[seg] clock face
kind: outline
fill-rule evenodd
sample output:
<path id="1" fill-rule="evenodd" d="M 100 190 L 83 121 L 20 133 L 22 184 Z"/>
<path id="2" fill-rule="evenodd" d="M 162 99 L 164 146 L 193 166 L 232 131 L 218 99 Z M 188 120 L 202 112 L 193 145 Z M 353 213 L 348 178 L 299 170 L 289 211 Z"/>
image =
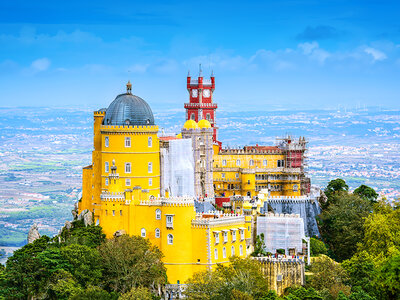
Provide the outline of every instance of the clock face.
<path id="1" fill-rule="evenodd" d="M 210 97 L 210 90 L 209 89 L 205 89 L 203 92 L 203 96 L 207 98 Z"/>
<path id="2" fill-rule="evenodd" d="M 192 92 L 192 97 L 197 97 L 198 95 L 198 90 L 197 89 L 193 89 Z"/>

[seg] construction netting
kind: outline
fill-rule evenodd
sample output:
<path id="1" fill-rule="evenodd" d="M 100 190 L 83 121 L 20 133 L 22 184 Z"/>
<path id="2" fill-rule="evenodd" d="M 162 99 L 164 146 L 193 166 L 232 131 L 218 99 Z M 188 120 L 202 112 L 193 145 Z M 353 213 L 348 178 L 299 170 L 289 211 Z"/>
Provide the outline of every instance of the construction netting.
<path id="1" fill-rule="evenodd" d="M 162 172 L 162 193 L 164 196 L 166 191 L 168 191 L 170 196 L 195 196 L 194 191 L 194 162 L 192 146 L 192 139 L 178 139 L 169 141 L 169 149 L 163 148 L 161 149 L 162 161 L 161 159 L 162 164 L 161 168 Z"/>
<path id="2" fill-rule="evenodd" d="M 271 214 L 271 213 L 257 218 L 257 235 L 264 234 L 264 240 L 267 252 L 275 253 L 277 249 L 285 249 L 285 253 L 288 254 L 290 249 L 295 249 L 295 253 L 302 252 L 302 241 L 305 237 L 304 230 L 304 223 L 302 218 L 298 215 L 290 214 L 292 215 L 284 214 Z"/>

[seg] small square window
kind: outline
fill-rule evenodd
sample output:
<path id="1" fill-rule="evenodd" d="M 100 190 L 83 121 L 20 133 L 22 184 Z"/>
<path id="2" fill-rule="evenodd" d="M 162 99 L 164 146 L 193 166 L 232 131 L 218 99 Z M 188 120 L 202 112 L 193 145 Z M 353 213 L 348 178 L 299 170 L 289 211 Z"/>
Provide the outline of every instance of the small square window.
<path id="1" fill-rule="evenodd" d="M 222 166 L 226 166 L 227 165 L 227 161 L 225 160 L 226 159 L 222 160 Z"/>
<path id="2" fill-rule="evenodd" d="M 109 138 L 107 135 L 105 138 L 105 144 L 104 142 L 105 146 L 105 147 L 109 147 Z"/>
<path id="3" fill-rule="evenodd" d="M 149 178 L 148 183 L 149 186 L 152 186 L 152 178 Z"/>
<path id="4" fill-rule="evenodd" d="M 173 215 L 167 215 L 166 218 L 166 227 L 169 228 L 173 228 Z"/>
<path id="5" fill-rule="evenodd" d="M 127 178 L 126 180 L 125 178 L 125 184 L 126 186 L 130 186 L 131 184 L 131 179 Z"/>
<path id="6" fill-rule="evenodd" d="M 107 178 L 105 178 L 105 185 L 108 186 L 109 184 L 109 179 Z"/>
<path id="7" fill-rule="evenodd" d="M 131 173 L 131 163 L 125 163 L 125 173 Z"/>
<path id="8" fill-rule="evenodd" d="M 131 147 L 131 138 L 129 137 L 125 137 L 125 147 Z"/>
<path id="9" fill-rule="evenodd" d="M 241 160 L 238 159 L 236 162 L 236 165 L 239 166 L 241 165 Z"/>

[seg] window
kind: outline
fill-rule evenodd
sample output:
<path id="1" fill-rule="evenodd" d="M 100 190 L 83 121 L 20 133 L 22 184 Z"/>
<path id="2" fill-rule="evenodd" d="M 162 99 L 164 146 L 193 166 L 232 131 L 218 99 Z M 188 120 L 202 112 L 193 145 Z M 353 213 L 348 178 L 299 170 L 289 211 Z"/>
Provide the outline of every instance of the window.
<path id="1" fill-rule="evenodd" d="M 281 167 L 281 166 L 280 162 L 282 161 L 278 160 L 277 161 L 277 167 Z"/>
<path id="2" fill-rule="evenodd" d="M 234 256 L 235 254 L 235 249 L 233 245 L 231 248 L 231 256 Z"/>
<path id="3" fill-rule="evenodd" d="M 228 235 L 226 231 L 223 232 L 224 243 L 227 243 L 228 241 Z"/>
<path id="4" fill-rule="evenodd" d="M 239 173 L 236 173 L 236 178 L 239 178 Z"/>
<path id="5" fill-rule="evenodd" d="M 152 178 L 149 178 L 148 183 L 149 186 L 152 186 Z"/>
<path id="6" fill-rule="evenodd" d="M 252 158 L 249 162 L 250 167 L 251 166 L 254 166 L 254 161 Z"/>
<path id="7" fill-rule="evenodd" d="M 105 146 L 105 147 L 109 147 L 109 138 L 107 135 L 105 138 L 105 144 L 104 142 Z"/>
<path id="8" fill-rule="evenodd" d="M 108 186 L 109 184 L 109 179 L 107 178 L 105 178 L 105 185 Z"/>
<path id="9" fill-rule="evenodd" d="M 219 242 L 219 234 L 217 231 L 215 234 L 215 243 L 218 244 Z"/>
<path id="10" fill-rule="evenodd" d="M 155 230 L 155 236 L 156 238 L 160 238 L 160 230 L 161 229 L 157 228 Z"/>
<path id="11" fill-rule="evenodd" d="M 131 147 L 131 138 L 129 137 L 125 137 L 125 147 Z"/>
<path id="12" fill-rule="evenodd" d="M 192 113 L 190 118 L 192 119 L 190 120 L 195 120 L 195 115 L 196 114 Z"/>
<path id="13" fill-rule="evenodd" d="M 207 113 L 206 116 L 206 120 L 210 121 L 211 117 L 209 113 Z"/>
<path id="14" fill-rule="evenodd" d="M 105 162 L 105 173 L 108 173 L 109 171 L 109 162 Z"/>
<path id="15" fill-rule="evenodd" d="M 225 160 L 226 159 L 222 160 L 222 166 L 226 166 L 227 165 L 227 161 Z"/>
<path id="16" fill-rule="evenodd" d="M 216 247 L 214 250 L 214 254 L 216 261 L 218 258 L 218 250 Z"/>
<path id="17" fill-rule="evenodd" d="M 162 210 L 158 209 L 156 211 L 156 220 L 160 220 L 161 218 L 161 211 Z"/>
<path id="18" fill-rule="evenodd" d="M 236 231 L 234 231 L 236 230 L 232 231 L 232 242 L 235 242 L 236 240 Z"/>
<path id="19" fill-rule="evenodd" d="M 298 190 L 298 185 L 296 184 L 294 185 L 293 186 L 293 192 L 297 192 Z"/>
<path id="20" fill-rule="evenodd" d="M 173 228 L 173 215 L 167 215 L 166 218 L 166 227 L 169 228 Z"/>
<path id="21" fill-rule="evenodd" d="M 107 217 L 108 214 L 108 210 L 105 210 L 105 214 Z"/>
<path id="22" fill-rule="evenodd" d="M 120 216 L 122 216 L 122 210 L 120 210 Z"/>
<path id="23" fill-rule="evenodd" d="M 153 171 L 152 166 L 152 162 L 149 162 L 148 165 L 148 173 L 152 173 Z"/>
<path id="24" fill-rule="evenodd" d="M 243 246 L 241 245 L 240 244 L 239 249 L 240 256 L 243 256 Z"/>
<path id="25" fill-rule="evenodd" d="M 239 158 L 236 162 L 236 165 L 239 166 L 241 165 L 241 162 Z"/>
<path id="26" fill-rule="evenodd" d="M 169 245 L 172 245 L 173 243 L 173 235 L 172 234 L 168 234 L 167 241 Z"/>
<path id="27" fill-rule="evenodd" d="M 148 140 L 148 147 L 151 148 L 152 146 L 152 137 L 149 137 Z"/>
<path id="28" fill-rule="evenodd" d="M 224 246 L 222 250 L 223 254 L 223 258 L 226 258 L 226 249 Z"/>
<path id="29" fill-rule="evenodd" d="M 263 160 L 263 166 L 267 166 L 268 165 L 268 161 L 267 160 Z"/>
<path id="30" fill-rule="evenodd" d="M 130 186 L 131 185 L 131 181 L 128 177 L 126 180 L 125 178 L 125 184 L 126 186 Z"/>
<path id="31" fill-rule="evenodd" d="M 125 173 L 131 173 L 131 163 L 125 163 Z"/>
<path id="32" fill-rule="evenodd" d="M 241 240 L 244 240 L 244 230 L 240 230 L 240 236 Z"/>
<path id="33" fill-rule="evenodd" d="M 221 177 L 224 178 L 225 178 L 225 173 L 221 173 Z"/>
<path id="34" fill-rule="evenodd" d="M 141 231 L 141 237 L 146 237 L 146 232 L 145 228 L 142 228 Z"/>
<path id="35" fill-rule="evenodd" d="M 115 210 L 112 210 L 112 215 L 115 216 Z"/>

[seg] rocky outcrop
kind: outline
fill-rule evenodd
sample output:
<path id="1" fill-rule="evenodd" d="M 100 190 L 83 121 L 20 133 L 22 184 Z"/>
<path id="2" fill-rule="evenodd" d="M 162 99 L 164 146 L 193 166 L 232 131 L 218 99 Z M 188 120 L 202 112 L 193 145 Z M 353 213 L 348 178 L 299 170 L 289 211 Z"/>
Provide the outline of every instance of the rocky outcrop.
<path id="1" fill-rule="evenodd" d="M 28 233 L 27 240 L 28 244 L 31 243 L 33 243 L 35 240 L 40 238 L 41 237 L 39 233 L 37 224 L 35 222 L 31 227 Z"/>
<path id="2" fill-rule="evenodd" d="M 85 226 L 88 226 L 93 224 L 93 213 L 87 209 L 84 209 L 77 217 L 77 219 L 78 221 L 83 220 Z"/>
<path id="3" fill-rule="evenodd" d="M 76 202 L 75 201 L 74 208 L 71 212 L 73 216 L 73 220 L 76 220 L 78 216 L 78 203 Z"/>

